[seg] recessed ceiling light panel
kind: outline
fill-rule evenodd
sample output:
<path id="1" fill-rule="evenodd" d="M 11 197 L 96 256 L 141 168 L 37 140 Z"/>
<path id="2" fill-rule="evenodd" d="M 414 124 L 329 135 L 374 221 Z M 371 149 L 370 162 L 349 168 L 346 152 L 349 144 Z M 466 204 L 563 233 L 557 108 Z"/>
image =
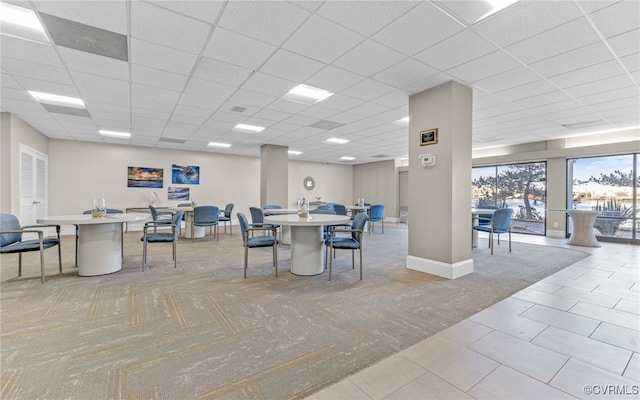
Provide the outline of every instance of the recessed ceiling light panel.
<path id="1" fill-rule="evenodd" d="M 282 98 L 285 100 L 311 105 L 324 100 L 334 94 L 334 93 L 318 88 L 302 84 L 300 84 L 292 89 L 286 94 Z"/>
<path id="2" fill-rule="evenodd" d="M 330 138 L 326 140 L 325 139 L 325 143 L 338 144 L 344 144 L 349 142 L 349 140 L 337 138 Z"/>
<path id="3" fill-rule="evenodd" d="M 86 108 L 84 103 L 82 99 L 78 98 L 45 93 L 33 91 L 28 91 L 29 94 L 40 103 L 45 103 L 49 104 L 60 105 L 79 108 Z"/>
<path id="4" fill-rule="evenodd" d="M 289 150 L 288 153 L 288 154 L 295 155 L 299 155 L 304 154 L 300 151 Z"/>
<path id="5" fill-rule="evenodd" d="M 29 9 L 2 2 L 0 2 L 0 33 L 4 35 L 10 36 L 33 41 L 49 43 L 49 40 L 42 25 L 36 15 L 34 11 Z"/>
<path id="6" fill-rule="evenodd" d="M 346 156 L 342 156 L 344 157 L 340 157 L 339 160 L 347 161 L 351 161 L 356 159 L 354 157 Z"/>
<path id="7" fill-rule="evenodd" d="M 210 147 L 227 148 L 231 147 L 233 145 L 225 143 L 209 142 L 208 145 Z"/>
<path id="8" fill-rule="evenodd" d="M 127 138 L 127 139 L 131 137 L 131 134 L 126 132 L 122 132 L 105 130 L 99 130 L 99 133 L 104 136 L 119 138 Z"/>
<path id="9" fill-rule="evenodd" d="M 451 12 L 471 25 L 499 11 L 519 1 L 520 0 L 458 0 L 454 1 L 438 1 L 437 3 Z"/>
<path id="10" fill-rule="evenodd" d="M 233 129 L 233 130 L 246 133 L 257 133 L 262 131 L 266 128 L 263 127 L 244 124 L 237 124 Z"/>

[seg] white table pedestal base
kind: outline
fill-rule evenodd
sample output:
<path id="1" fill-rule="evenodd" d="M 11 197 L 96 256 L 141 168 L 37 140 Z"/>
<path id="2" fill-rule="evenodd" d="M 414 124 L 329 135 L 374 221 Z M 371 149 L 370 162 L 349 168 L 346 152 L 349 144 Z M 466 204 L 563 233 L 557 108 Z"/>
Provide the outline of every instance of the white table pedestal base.
<path id="1" fill-rule="evenodd" d="M 116 223 L 92 224 L 86 224 L 79 227 L 79 232 L 78 271 L 80 276 L 92 276 L 110 274 L 121 270 L 122 266 L 122 250 L 121 246 L 122 234 L 122 223 L 118 222 Z"/>
<path id="2" fill-rule="evenodd" d="M 286 244 L 287 245 L 291 244 L 291 231 L 290 226 L 284 225 L 279 226 L 280 232 L 280 240 L 282 244 Z"/>
<path id="3" fill-rule="evenodd" d="M 298 275 L 303 275 L 307 276 L 320 274 L 324 272 L 323 257 L 323 226 L 291 226 L 291 227 L 291 273 Z"/>
<path id="4" fill-rule="evenodd" d="M 573 224 L 573 227 L 571 235 L 567 243 L 573 245 L 589 247 L 601 247 L 594 233 L 593 228 L 594 223 L 597 216 L 598 212 L 594 211 L 572 210 L 568 212 Z"/>
<path id="5" fill-rule="evenodd" d="M 191 230 L 193 222 L 193 216 L 191 212 L 185 214 L 185 228 L 183 232 L 185 238 L 192 238 L 192 234 Z M 201 238 L 205 236 L 205 227 L 201 226 L 195 226 L 194 229 L 194 238 Z"/>

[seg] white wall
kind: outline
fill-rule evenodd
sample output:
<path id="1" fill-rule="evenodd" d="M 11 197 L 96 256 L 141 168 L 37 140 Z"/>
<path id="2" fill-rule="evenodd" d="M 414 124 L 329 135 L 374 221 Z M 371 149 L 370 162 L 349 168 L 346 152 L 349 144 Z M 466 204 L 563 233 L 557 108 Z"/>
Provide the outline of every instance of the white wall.
<path id="1" fill-rule="evenodd" d="M 174 206 L 181 202 L 167 200 L 167 187 L 173 186 L 190 188 L 190 196 L 197 196 L 199 204 L 218 205 L 221 209 L 228 203 L 235 203 L 234 213 L 242 212 L 249 216 L 249 206 L 260 206 L 260 159 L 206 152 L 184 151 L 110 144 L 71 141 L 51 139 L 49 143 L 49 215 L 76 214 L 92 207 L 92 198 L 106 198 L 108 208 L 148 207 L 147 197 L 153 190 L 160 198 L 159 206 Z M 304 196 L 313 199 L 318 196 L 327 201 L 343 201 L 352 197 L 352 167 L 348 166 L 298 161 L 289 161 L 289 206 L 293 207 L 297 199 Z M 164 184 L 162 189 L 127 188 L 127 170 L 128 166 L 163 168 L 164 172 Z M 171 185 L 171 164 L 200 166 L 200 185 Z M 305 176 L 313 176 L 316 180 L 316 189 L 307 192 L 303 187 L 302 182 Z"/>

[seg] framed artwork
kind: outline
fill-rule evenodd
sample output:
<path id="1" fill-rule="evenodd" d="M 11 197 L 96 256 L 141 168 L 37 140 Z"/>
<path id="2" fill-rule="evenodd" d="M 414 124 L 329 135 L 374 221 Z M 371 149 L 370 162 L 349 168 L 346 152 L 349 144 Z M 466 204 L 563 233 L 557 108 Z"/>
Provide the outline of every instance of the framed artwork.
<path id="1" fill-rule="evenodd" d="M 199 184 L 199 166 L 184 166 L 173 164 L 172 167 L 172 184 Z"/>
<path id="2" fill-rule="evenodd" d="M 438 141 L 438 132 L 437 128 L 434 129 L 424 130 L 420 132 L 420 145 L 422 146 L 436 144 Z"/>
<path id="3" fill-rule="evenodd" d="M 184 201 L 189 200 L 189 188 L 177 187 L 168 187 L 168 200 L 173 200 Z"/>
<path id="4" fill-rule="evenodd" d="M 163 168 L 136 167 L 128 167 L 127 187 L 154 188 L 163 188 Z"/>

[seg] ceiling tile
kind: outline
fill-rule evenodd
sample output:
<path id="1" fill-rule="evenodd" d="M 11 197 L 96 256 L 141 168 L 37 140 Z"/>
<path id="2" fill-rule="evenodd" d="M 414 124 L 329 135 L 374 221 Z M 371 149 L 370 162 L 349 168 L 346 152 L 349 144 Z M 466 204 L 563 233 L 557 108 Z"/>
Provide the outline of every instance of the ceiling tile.
<path id="1" fill-rule="evenodd" d="M 204 21 L 204 22 L 213 23 L 218 17 L 220 12 L 226 3 L 219 1 L 188 1 L 180 0 L 176 1 L 172 0 L 163 0 L 157 5 L 183 15 Z"/>
<path id="2" fill-rule="evenodd" d="M 228 30 L 218 27 L 214 31 L 212 36 L 203 54 L 206 57 L 254 70 L 258 69 L 276 50 L 276 47 L 265 42 L 250 38 Z"/>
<path id="3" fill-rule="evenodd" d="M 521 65 L 515 61 L 515 60 L 501 51 L 497 51 L 448 70 L 447 73 L 463 81 L 471 83 L 517 68 Z"/>
<path id="4" fill-rule="evenodd" d="M 539 81 L 532 82 L 519 86 L 501 91 L 496 92 L 496 95 L 508 100 L 512 101 L 526 98 L 550 92 L 557 90 L 557 88 L 544 80 L 537 80 Z"/>
<path id="5" fill-rule="evenodd" d="M 635 84 L 628 75 L 626 74 L 599 80 L 571 87 L 565 89 L 566 92 L 575 97 L 583 97 L 587 95 L 595 94 L 621 88 L 632 86 Z"/>
<path id="6" fill-rule="evenodd" d="M 618 57 L 621 57 L 636 53 L 640 50 L 640 29 L 635 29 L 613 37 L 610 37 L 607 41 L 611 46 L 614 51 Z"/>
<path id="7" fill-rule="evenodd" d="M 370 40 L 366 40 L 355 47 L 332 63 L 335 66 L 352 72 L 357 71 L 361 74 L 367 76 L 371 76 L 405 59 L 404 55 Z"/>
<path id="8" fill-rule="evenodd" d="M 407 58 L 400 62 L 373 76 L 373 79 L 398 88 L 403 88 L 411 85 L 418 80 L 424 79 L 426 77 L 434 75 L 438 73 L 438 71 L 420 62 L 410 58 Z"/>
<path id="9" fill-rule="evenodd" d="M 184 88 L 188 78 L 187 76 L 182 75 L 160 70 L 142 65 L 132 64 L 131 69 L 132 82 L 152 86 L 156 86 L 160 88 L 170 89 L 176 91 L 182 91 Z"/>
<path id="10" fill-rule="evenodd" d="M 591 14 L 589 16 L 595 24 L 598 30 L 603 34 L 606 39 L 620 34 L 626 32 L 637 29 L 640 22 L 640 2 L 632 0 L 618 2 Z"/>
<path id="11" fill-rule="evenodd" d="M 0 46 L 2 58 L 9 57 L 15 59 L 58 67 L 63 67 L 52 45 L 26 40 L 4 35 L 0 35 Z"/>
<path id="12" fill-rule="evenodd" d="M 53 15 L 62 18 L 71 20 L 98 28 L 125 35 L 127 34 L 127 1 L 119 0 L 115 0 L 107 2 L 95 1 L 64 1 L 36 0 L 35 3 L 37 11 Z"/>
<path id="13" fill-rule="evenodd" d="M 521 67 L 484 79 L 475 82 L 473 87 L 492 92 L 497 92 L 517 87 L 539 80 L 540 76 L 525 67 Z"/>
<path id="14" fill-rule="evenodd" d="M 191 78 L 187 84 L 184 90 L 187 93 L 193 94 L 201 96 L 219 99 L 223 100 L 227 99 L 237 91 L 235 87 L 204 80 L 193 78 Z"/>
<path id="15" fill-rule="evenodd" d="M 191 18 L 169 11 L 148 3 L 144 3 L 140 1 L 133 1 L 131 4 L 131 37 L 158 44 L 175 49 L 194 54 L 199 54 L 203 48 L 212 26 Z"/>
<path id="16" fill-rule="evenodd" d="M 243 1 L 228 2 L 218 25 L 233 31 L 274 45 L 281 45 L 292 33 L 298 29 L 308 16 L 308 12 L 292 4 L 281 1 L 259 1 L 257 2 Z"/>
<path id="17" fill-rule="evenodd" d="M 25 61 L 3 56 L 1 60 L 2 62 L 2 69 L 8 73 L 15 76 L 23 76 L 39 80 L 56 82 L 62 84 L 72 85 L 73 83 L 66 69 L 59 67 L 43 64 Z"/>
<path id="18" fill-rule="evenodd" d="M 611 60 L 605 62 L 593 65 L 554 76 L 549 78 L 549 81 L 561 88 L 566 88 L 595 81 L 601 79 L 605 79 L 614 76 L 624 74 L 625 71 L 617 60 Z"/>
<path id="19" fill-rule="evenodd" d="M 612 60 L 613 58 L 607 47 L 603 43 L 599 42 L 574 50 L 531 64 L 533 70 L 545 77 L 550 77 L 571 71 L 577 70 Z"/>
<path id="20" fill-rule="evenodd" d="M 86 52 L 68 48 L 58 47 L 58 51 L 68 69 L 74 71 L 91 71 L 92 74 L 116 79 L 129 80 L 129 67 L 127 62 Z"/>
<path id="21" fill-rule="evenodd" d="M 416 54 L 414 58 L 441 70 L 446 70 L 496 51 L 497 47 L 481 37 L 471 30 L 467 29 L 447 39 Z M 455 51 L 450 50 L 455 49 Z"/>
<path id="22" fill-rule="evenodd" d="M 130 61 L 133 63 L 138 64 L 184 75 L 189 75 L 193 69 L 198 56 L 164 46 L 148 42 L 134 38 L 130 39 L 131 54 Z"/>
<path id="23" fill-rule="evenodd" d="M 215 60 L 204 57 L 202 57 L 193 74 L 193 77 L 218 83 L 230 86 L 240 86 L 253 72 L 253 70 Z"/>
<path id="24" fill-rule="evenodd" d="M 296 86 L 296 82 L 257 72 L 250 77 L 243 85 L 242 87 L 247 90 L 262 93 L 273 96 L 279 97 L 285 94 L 294 87 Z"/>
<path id="25" fill-rule="evenodd" d="M 365 79 L 366 77 L 329 65 L 305 81 L 306 84 L 324 89 L 332 92 L 337 93 Z"/>
<path id="26" fill-rule="evenodd" d="M 428 2 L 423 2 L 408 13 L 404 14 L 372 37 L 373 39 L 407 55 L 411 56 L 463 30 L 462 26 Z"/>
<path id="27" fill-rule="evenodd" d="M 330 20 L 355 31 L 365 36 L 369 36 L 378 31 L 415 6 L 420 3 L 416 1 L 372 1 L 364 8 L 360 2 L 340 1 L 330 1 L 324 3 L 317 13 L 325 17 Z"/>
<path id="28" fill-rule="evenodd" d="M 283 48 L 319 61 L 326 63 L 330 63 L 364 40 L 364 37 L 325 19 L 317 16 L 313 16 L 284 43 Z"/>
<path id="29" fill-rule="evenodd" d="M 599 41 L 599 37 L 585 18 L 579 18 L 509 46 L 504 49 L 524 63 L 530 63 L 541 60 L 579 48 Z"/>
<path id="30" fill-rule="evenodd" d="M 304 82 L 308 78 L 324 68 L 326 64 L 320 62 L 289 51 L 280 49 L 274 53 L 272 57 L 260 68 L 260 72 L 277 76 L 285 76 L 289 79 L 296 82 Z"/>
<path id="31" fill-rule="evenodd" d="M 473 28 L 476 32 L 499 46 L 507 46 L 536 35 L 580 17 L 581 13 L 574 3 L 569 1 L 556 1 L 552 2 L 540 1 L 519 1 L 506 9 L 477 23 Z"/>
<path id="32" fill-rule="evenodd" d="M 358 83 L 343 91 L 342 90 L 342 94 L 359 99 L 368 101 L 377 98 L 394 91 L 394 87 L 375 81 L 371 79 L 367 79 Z"/>

